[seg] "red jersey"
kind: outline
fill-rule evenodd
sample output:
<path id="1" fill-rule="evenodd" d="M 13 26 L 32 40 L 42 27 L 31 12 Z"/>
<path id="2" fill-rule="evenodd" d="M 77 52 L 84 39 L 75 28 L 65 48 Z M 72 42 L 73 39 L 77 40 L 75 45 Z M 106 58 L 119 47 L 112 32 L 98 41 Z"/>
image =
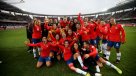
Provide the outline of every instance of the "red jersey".
<path id="1" fill-rule="evenodd" d="M 64 45 L 64 41 L 66 40 L 70 41 L 70 39 L 68 38 L 61 38 L 59 41 L 60 46 L 61 45 Z"/>
<path id="2" fill-rule="evenodd" d="M 72 42 L 74 38 L 77 38 L 77 36 L 75 32 L 73 32 L 72 35 L 67 35 L 67 39 L 71 41 L 69 42 Z"/>
<path id="3" fill-rule="evenodd" d="M 52 40 L 52 43 L 55 44 L 60 41 L 56 40 L 52 34 L 49 34 Z M 57 52 L 59 52 L 59 47 L 58 46 L 54 46 L 50 49 Z"/>
<path id="4" fill-rule="evenodd" d="M 62 21 L 60 21 L 60 24 L 62 28 L 64 28 L 68 25 L 69 25 L 70 22 L 66 21 L 65 23 L 62 19 Z"/>
<path id="5" fill-rule="evenodd" d="M 125 42 L 125 32 L 122 26 L 120 25 L 122 24 L 118 24 L 114 25 L 109 28 L 108 35 L 108 39 L 109 41 L 118 42 Z"/>
<path id="6" fill-rule="evenodd" d="M 101 37 L 99 26 L 100 27 L 102 26 L 100 24 L 96 24 L 96 35 L 99 37 Z"/>
<path id="7" fill-rule="evenodd" d="M 90 45 L 89 49 L 90 51 L 89 55 L 93 57 L 94 59 L 98 53 L 95 47 L 91 45 Z"/>
<path id="8" fill-rule="evenodd" d="M 96 25 L 92 23 L 90 23 L 90 39 L 96 39 L 97 35 L 96 30 Z"/>
<path id="9" fill-rule="evenodd" d="M 48 57 L 50 52 L 50 48 L 53 46 L 57 46 L 54 44 L 49 43 L 49 42 L 45 44 L 46 43 L 40 42 L 40 43 L 32 44 L 28 44 L 28 46 L 37 46 L 41 48 L 40 55 L 40 56 L 44 58 Z"/>
<path id="10" fill-rule="evenodd" d="M 101 35 L 99 36 L 103 39 L 107 39 L 108 29 L 109 31 L 109 25 L 105 24 L 107 25 L 100 26 L 102 25 L 99 26 L 100 33 Z"/>
<path id="11" fill-rule="evenodd" d="M 72 55 L 71 46 L 72 48 L 72 46 L 75 42 L 74 41 L 67 47 L 62 46 L 64 45 L 58 45 L 62 50 L 64 57 L 65 62 L 66 61 L 70 59 Z"/>
<path id="12" fill-rule="evenodd" d="M 82 41 L 86 41 L 90 40 L 89 30 L 85 29 L 87 30 L 81 30 L 83 29 L 80 30 L 77 32 L 79 36 L 80 34 L 82 38 Z M 85 34 L 85 32 L 86 32 L 86 33 Z"/>
<path id="13" fill-rule="evenodd" d="M 79 30 L 77 30 L 77 32 L 80 36 L 81 34 L 82 40 L 82 41 L 86 41 L 90 40 L 90 36 L 89 32 L 90 28 L 90 25 L 89 25 L 86 27 L 84 27 L 84 22 L 80 16 L 79 14 L 78 16 L 78 20 L 79 20 L 81 25 L 81 29 Z M 85 34 L 85 32 L 86 32 L 86 33 Z"/>
<path id="14" fill-rule="evenodd" d="M 50 31 L 52 31 L 52 33 L 56 33 L 59 34 L 60 33 L 60 29 L 58 28 L 55 29 L 51 26 L 47 26 L 49 25 L 45 23 L 44 26 L 44 28 Z"/>
<path id="15" fill-rule="evenodd" d="M 36 24 L 33 28 L 32 38 L 39 39 L 42 37 L 42 33 L 41 26 L 37 25 Z"/>

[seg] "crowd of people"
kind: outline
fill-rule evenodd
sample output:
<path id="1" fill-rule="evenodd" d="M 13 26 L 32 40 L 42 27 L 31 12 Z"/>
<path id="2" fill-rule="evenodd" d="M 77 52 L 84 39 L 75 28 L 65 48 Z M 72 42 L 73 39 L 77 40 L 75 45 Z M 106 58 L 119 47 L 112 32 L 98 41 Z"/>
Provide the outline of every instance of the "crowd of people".
<path id="1" fill-rule="evenodd" d="M 27 37 L 29 41 L 26 41 L 25 43 L 28 47 L 29 45 L 28 51 L 32 51 L 33 53 L 34 58 L 38 58 L 37 64 L 36 67 L 39 68 L 45 63 L 47 67 L 50 67 L 52 64 L 52 62 L 54 59 L 55 58 L 59 61 L 63 59 L 71 70 L 75 71 L 75 72 L 86 76 L 90 76 L 92 75 L 88 72 L 87 71 L 89 68 L 88 63 L 96 68 L 96 72 L 100 74 L 100 67 L 103 67 L 103 63 L 104 64 L 114 69 L 120 74 L 122 74 L 122 73 L 121 69 L 120 69 L 111 63 L 110 62 L 109 60 L 111 48 L 114 46 L 114 47 L 116 50 L 117 59 L 116 57 L 116 63 L 119 63 L 121 59 L 121 55 L 120 46 L 125 43 L 125 32 L 121 24 L 116 23 L 116 21 L 114 18 L 110 18 L 110 20 L 108 22 L 100 20 L 100 19 L 95 20 L 86 18 L 81 18 L 81 14 L 79 12 L 78 18 L 67 20 L 67 18 L 65 16 L 64 18 L 59 20 L 60 21 L 54 20 L 54 22 L 50 22 L 50 20 L 46 18 L 44 21 L 44 24 L 41 24 L 41 21 L 38 19 L 34 18 L 31 24 L 30 22 L 26 28 L 27 32 Z M 81 66 L 82 69 L 79 68 L 74 66 L 74 61 L 77 60 Z M 103 55 L 101 58 L 99 55 L 102 51 Z"/>

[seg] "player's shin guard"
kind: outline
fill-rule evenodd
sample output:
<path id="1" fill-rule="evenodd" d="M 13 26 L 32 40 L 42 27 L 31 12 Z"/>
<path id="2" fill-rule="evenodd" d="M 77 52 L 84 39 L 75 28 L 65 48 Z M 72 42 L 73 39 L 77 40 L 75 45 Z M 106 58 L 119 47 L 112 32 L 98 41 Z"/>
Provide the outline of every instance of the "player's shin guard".
<path id="1" fill-rule="evenodd" d="M 107 51 L 106 49 L 106 59 L 109 60 L 110 55 L 110 51 Z"/>
<path id="2" fill-rule="evenodd" d="M 33 48 L 33 53 L 35 59 L 36 57 L 36 50 L 37 49 Z"/>
<path id="3" fill-rule="evenodd" d="M 117 60 L 121 61 L 120 60 L 121 56 L 121 52 L 120 52 L 118 53 L 117 54 Z"/>
<path id="4" fill-rule="evenodd" d="M 122 74 L 122 72 L 119 68 L 107 61 L 106 62 L 105 64 L 108 66 L 109 66 L 114 69 L 120 74 Z"/>
<path id="5" fill-rule="evenodd" d="M 103 53 L 105 57 L 106 55 L 107 47 L 107 43 L 106 42 L 103 46 Z"/>
<path id="6" fill-rule="evenodd" d="M 85 75 L 88 73 L 78 68 L 77 67 L 75 71 L 80 74 Z"/>

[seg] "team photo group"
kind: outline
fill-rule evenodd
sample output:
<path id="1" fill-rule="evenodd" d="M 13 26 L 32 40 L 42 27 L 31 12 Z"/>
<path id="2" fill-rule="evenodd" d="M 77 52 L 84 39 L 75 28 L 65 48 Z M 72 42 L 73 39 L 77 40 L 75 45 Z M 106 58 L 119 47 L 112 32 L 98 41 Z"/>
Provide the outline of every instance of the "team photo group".
<path id="1" fill-rule="evenodd" d="M 71 18 L 65 17 L 58 19 L 53 19 L 45 18 L 43 24 L 38 18 L 34 18 L 31 23 L 30 23 L 26 26 L 27 36 L 28 41 L 25 41 L 25 44 L 28 48 L 28 52 L 32 52 L 34 59 L 38 59 L 37 60 L 36 68 L 45 67 L 44 64 L 47 67 L 53 66 L 53 63 L 58 62 L 62 60 L 63 61 L 64 60 L 67 65 L 67 67 L 71 70 L 82 75 L 87 76 L 92 76 L 92 73 L 88 70 L 93 67 L 95 70 L 94 75 L 97 76 L 101 76 L 101 68 L 105 65 L 109 67 L 113 72 L 113 68 L 118 74 L 122 74 L 122 70 L 118 67 L 114 65 L 115 64 L 120 64 L 121 60 L 121 50 L 120 50 L 122 43 L 123 45 L 126 41 L 125 34 L 125 30 L 124 30 L 122 25 L 117 23 L 115 19 L 111 16 L 110 20 L 105 21 L 101 19 L 92 19 L 88 17 L 83 18 L 81 13 L 79 13 L 77 18 Z M 116 56 L 115 63 L 114 64 L 109 61 L 111 57 L 112 59 L 111 53 L 112 55 L 111 49 L 114 48 L 116 52 Z M 76 65 L 80 64 L 79 65 L 81 66 L 74 66 Z M 92 67 L 89 66 L 91 65 Z"/>

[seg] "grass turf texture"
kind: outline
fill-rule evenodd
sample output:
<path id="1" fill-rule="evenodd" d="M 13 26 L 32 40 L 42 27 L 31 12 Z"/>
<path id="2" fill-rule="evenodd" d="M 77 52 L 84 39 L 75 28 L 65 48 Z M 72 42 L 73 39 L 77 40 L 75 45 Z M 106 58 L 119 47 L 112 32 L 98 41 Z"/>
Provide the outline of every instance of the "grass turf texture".
<path id="1" fill-rule="evenodd" d="M 0 65 L 0 76 L 82 76 L 78 74 L 77 74 L 69 69 L 64 61 L 56 62 L 52 67 L 48 68 L 45 66 L 41 67 L 43 68 L 37 69 L 35 68 L 37 60 L 33 59 L 33 55 L 29 53 L 26 51 L 27 49 L 25 45 L 24 46 L 24 42 L 26 39 L 26 32 L 24 28 L 23 29 L 7 30 L 0 31 L 0 60 L 2 60 L 2 62 Z M 122 45 L 120 50 L 122 51 L 122 55 L 121 62 L 118 64 L 114 64 L 117 66 L 121 69 L 122 69 L 123 73 L 124 74 L 120 75 L 114 70 L 106 66 L 101 69 L 101 72 L 103 76 L 134 76 L 136 75 L 135 71 L 136 65 L 136 43 L 136 27 L 125 27 L 126 34 L 126 38 L 127 42 L 123 45 Z M 114 62 L 116 58 L 116 54 L 115 49 L 112 49 L 112 52 L 110 58 L 110 62 Z"/>

